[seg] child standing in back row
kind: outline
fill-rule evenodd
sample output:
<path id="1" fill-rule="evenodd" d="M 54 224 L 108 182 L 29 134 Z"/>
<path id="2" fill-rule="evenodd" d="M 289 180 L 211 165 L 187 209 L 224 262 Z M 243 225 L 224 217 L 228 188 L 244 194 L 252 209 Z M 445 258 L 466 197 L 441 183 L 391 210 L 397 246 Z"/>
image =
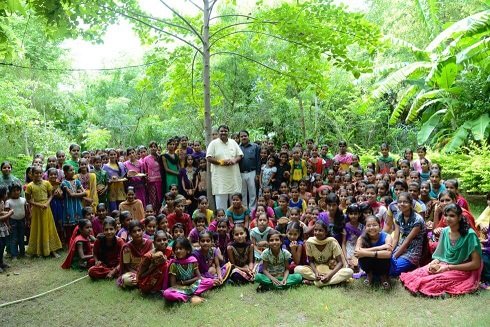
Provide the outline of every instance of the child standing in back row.
<path id="1" fill-rule="evenodd" d="M 10 197 L 5 203 L 5 207 L 13 210 L 13 214 L 10 218 L 10 228 L 11 226 L 10 235 L 10 251 L 13 260 L 17 260 L 17 256 L 23 257 L 25 254 L 25 245 L 24 240 L 26 217 L 28 212 L 28 208 L 26 199 L 20 196 L 22 188 L 20 184 L 15 183 L 10 186 L 9 191 Z"/>
<path id="2" fill-rule="evenodd" d="M 33 181 L 27 185 L 25 194 L 27 202 L 31 205 L 31 224 L 29 242 L 27 253 L 33 256 L 48 256 L 51 254 L 56 257 L 60 256 L 56 251 L 62 248 L 62 245 L 55 228 L 54 219 L 50 207 L 50 202 L 52 198 L 53 188 L 49 182 L 42 180 L 42 176 L 43 170 L 39 167 L 32 167 Z M 71 170 L 73 173 L 73 167 L 69 166 Z"/>
<path id="3" fill-rule="evenodd" d="M 7 198 L 7 187 L 4 185 L 0 185 L 0 274 L 5 270 L 3 269 L 9 268 L 9 265 L 5 264 L 3 261 L 4 252 L 7 245 L 7 239 L 9 235 L 9 230 L 8 219 L 13 216 L 14 213 L 12 209 L 5 211 L 5 201 Z"/>

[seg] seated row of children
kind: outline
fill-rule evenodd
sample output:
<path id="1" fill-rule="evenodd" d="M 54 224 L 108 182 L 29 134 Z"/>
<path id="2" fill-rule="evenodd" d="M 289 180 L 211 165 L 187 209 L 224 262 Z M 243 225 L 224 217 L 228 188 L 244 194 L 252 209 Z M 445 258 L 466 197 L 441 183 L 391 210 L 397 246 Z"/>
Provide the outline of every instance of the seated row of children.
<path id="1" fill-rule="evenodd" d="M 405 182 L 400 182 L 403 189 L 396 192 L 397 201 L 385 211 L 379 210 L 383 205 L 376 201 L 377 189 L 371 185 L 365 189 L 366 202 L 348 204 L 344 211 L 339 208 L 341 201 L 333 191 L 319 201 L 325 210 L 317 206 L 314 198 L 309 199 L 305 207 L 290 206 L 288 194 L 281 194 L 271 208 L 264 197 L 260 197 L 256 208 L 250 211 L 241 204 L 241 194 L 233 194 L 231 207 L 226 210 L 217 210 L 216 215 L 207 208 L 207 199 L 203 198 L 192 219 L 184 210 L 185 199 L 178 197 L 175 202 L 175 211 L 169 215 L 148 216 L 142 221 L 133 220 L 129 212 L 120 212 L 120 228 L 115 218 L 105 218 L 105 210 L 98 210 L 96 217 L 89 215 L 81 221 L 70 242 L 70 251 L 63 267 L 89 268 L 91 278 L 116 278 L 121 287 L 137 287 L 143 292 L 162 292 L 168 301 L 190 301 L 197 304 L 202 301 L 201 294 L 208 289 L 222 285 L 226 281 L 237 283 L 255 282 L 259 284 L 258 291 L 288 287 L 300 284 L 313 284 L 319 287 L 338 284 L 366 275 L 365 283 L 370 285 L 378 280 L 383 288 L 390 288 L 390 276 L 397 276 L 427 263 L 424 259 L 427 237 L 426 228 L 431 222 L 416 212 L 416 200 L 407 191 Z M 451 191 L 441 192 L 436 211 L 442 213 L 432 232 L 445 225 L 449 227 L 445 216 L 456 210 L 456 195 Z M 92 225 L 102 229 L 92 246 L 94 232 Z M 482 271 L 482 281 L 488 281 L 488 264 Z M 391 225 L 387 214 L 391 210 Z M 242 221 L 235 216 L 244 216 Z M 482 226 L 481 231 L 489 231 Z M 112 214 L 117 218 L 118 212 Z"/>

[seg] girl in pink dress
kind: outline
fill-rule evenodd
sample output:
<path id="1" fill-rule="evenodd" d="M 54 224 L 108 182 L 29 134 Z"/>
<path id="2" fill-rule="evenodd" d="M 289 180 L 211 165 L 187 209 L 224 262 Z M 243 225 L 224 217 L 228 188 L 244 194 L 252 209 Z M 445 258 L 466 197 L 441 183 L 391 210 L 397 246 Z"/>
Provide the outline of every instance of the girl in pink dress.
<path id="1" fill-rule="evenodd" d="M 128 179 L 128 186 L 132 186 L 134 189 L 136 199 L 138 199 L 142 202 L 144 207 L 145 207 L 147 203 L 146 198 L 146 194 L 145 181 L 144 176 L 135 176 L 135 175 L 144 173 L 143 164 L 140 160 L 138 160 L 136 151 L 132 146 L 127 149 L 128 160 L 124 162 L 124 165 L 128 171 L 127 175 Z"/>
<path id="2" fill-rule="evenodd" d="M 153 141 L 149 143 L 150 155 L 146 156 L 143 161 L 144 172 L 147 174 L 147 203 L 152 205 L 155 212 L 159 212 L 163 198 L 162 172 L 162 165 L 160 156 L 157 154 L 158 148 L 157 143 Z"/>

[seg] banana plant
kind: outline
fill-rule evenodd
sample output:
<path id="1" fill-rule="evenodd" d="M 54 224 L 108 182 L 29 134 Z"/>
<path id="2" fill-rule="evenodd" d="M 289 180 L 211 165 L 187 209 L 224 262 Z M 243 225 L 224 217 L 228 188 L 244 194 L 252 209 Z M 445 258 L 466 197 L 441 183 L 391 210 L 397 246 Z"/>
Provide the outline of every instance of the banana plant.
<path id="1" fill-rule="evenodd" d="M 404 47 L 412 52 L 417 61 L 400 63 L 390 66 L 398 68 L 390 71 L 380 80 L 376 84 L 372 95 L 375 100 L 390 92 L 398 92 L 398 100 L 390 118 L 390 124 L 395 124 L 401 121 L 408 124 L 420 121 L 421 126 L 417 141 L 422 144 L 427 142 L 430 137 L 433 143 L 448 152 L 456 150 L 471 137 L 475 140 L 482 140 L 488 137 L 488 128 L 490 121 L 488 114 L 490 101 L 486 110 L 473 116 L 471 120 L 461 121 L 459 112 L 465 110 L 465 104 L 460 100 L 462 94 L 467 91 L 460 85 L 461 75 L 471 70 L 478 70 L 481 75 L 487 76 L 486 83 L 490 85 L 490 10 L 485 10 L 465 18 L 451 25 L 435 37 L 425 48 L 421 49 L 406 41 L 394 38 L 387 37 L 393 45 Z"/>

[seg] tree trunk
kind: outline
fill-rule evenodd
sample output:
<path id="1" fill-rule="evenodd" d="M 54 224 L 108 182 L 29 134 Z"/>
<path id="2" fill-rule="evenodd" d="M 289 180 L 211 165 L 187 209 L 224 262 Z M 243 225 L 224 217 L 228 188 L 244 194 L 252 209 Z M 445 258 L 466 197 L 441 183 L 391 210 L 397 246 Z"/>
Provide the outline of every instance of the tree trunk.
<path id="1" fill-rule="evenodd" d="M 208 146 L 211 140 L 211 131 L 212 127 L 211 116 L 210 91 L 210 59 L 209 36 L 209 21 L 210 15 L 209 0 L 203 0 L 203 32 L 202 36 L 203 40 L 203 72 L 204 106 L 205 128 L 205 136 L 206 146 Z M 213 211 L 215 208 L 215 204 L 212 196 L 211 175 L 211 167 L 210 163 L 207 163 L 207 172 L 206 176 L 207 182 L 207 191 L 208 203 Z"/>
<path id="2" fill-rule="evenodd" d="M 304 107 L 302 99 L 299 93 L 298 91 L 297 95 L 300 112 L 300 124 L 302 135 L 302 139 L 305 140 L 306 140 L 305 117 L 304 108 Z"/>

